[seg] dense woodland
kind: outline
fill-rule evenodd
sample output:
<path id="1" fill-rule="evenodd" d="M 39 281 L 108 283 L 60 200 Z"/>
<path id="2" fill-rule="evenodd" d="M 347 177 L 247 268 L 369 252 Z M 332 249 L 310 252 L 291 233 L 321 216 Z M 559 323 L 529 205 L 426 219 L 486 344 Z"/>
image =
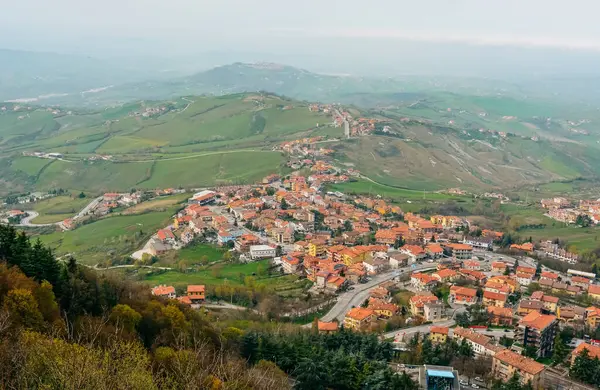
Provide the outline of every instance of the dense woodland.
<path id="1" fill-rule="evenodd" d="M 0 226 L 0 388 L 12 389 L 33 388 L 122 389 L 287 389 L 414 389 L 417 385 L 406 376 L 394 375 L 388 365 L 392 357 L 391 344 L 379 342 L 375 336 L 342 332 L 332 335 L 320 335 L 294 326 L 255 322 L 251 327 L 235 327 L 215 320 L 209 313 L 193 310 L 174 301 L 164 301 L 151 296 L 147 286 L 124 281 L 78 266 L 74 258 L 58 261 L 49 249 L 9 226 Z"/>

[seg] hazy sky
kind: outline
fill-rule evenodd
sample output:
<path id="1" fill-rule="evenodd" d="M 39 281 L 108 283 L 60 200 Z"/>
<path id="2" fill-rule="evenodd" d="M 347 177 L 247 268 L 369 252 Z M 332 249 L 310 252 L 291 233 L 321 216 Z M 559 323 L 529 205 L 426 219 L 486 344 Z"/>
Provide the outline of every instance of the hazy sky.
<path id="1" fill-rule="evenodd" d="M 600 23 L 596 23 L 600 10 L 600 0 L 331 0 L 210 0 L 105 0 L 99 1 L 77 0 L 56 0 L 49 2 L 42 0 L 0 0 L 0 47 L 9 47 L 26 43 L 32 49 L 63 47 L 67 49 L 71 43 L 96 42 L 120 44 L 122 39 L 131 42 L 156 39 L 161 42 L 170 41 L 178 45 L 188 45 L 191 50 L 200 47 L 228 49 L 254 49 L 254 45 L 259 48 L 272 41 L 345 37 L 381 37 L 442 42 L 451 41 L 480 44 L 500 44 L 533 45 L 600 50 Z"/>

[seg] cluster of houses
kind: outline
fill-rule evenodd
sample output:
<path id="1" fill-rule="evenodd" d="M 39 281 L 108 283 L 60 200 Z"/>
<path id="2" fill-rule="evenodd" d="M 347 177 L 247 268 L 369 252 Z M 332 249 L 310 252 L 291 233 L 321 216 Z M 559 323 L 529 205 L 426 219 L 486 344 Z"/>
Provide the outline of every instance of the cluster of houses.
<path id="1" fill-rule="evenodd" d="M 173 286 L 160 285 L 151 289 L 151 295 L 167 299 L 176 299 L 180 302 L 184 304 L 189 305 L 194 308 L 198 308 L 201 304 L 205 302 L 205 285 L 188 285 L 185 294 L 178 296 L 177 297 L 176 290 Z"/>
<path id="2" fill-rule="evenodd" d="M 444 309 L 441 301 L 428 290 L 433 289 L 436 284 L 443 282 L 451 285 L 448 300 L 451 305 L 484 305 L 488 315 L 488 325 L 514 327 L 514 342 L 509 349 L 495 343 L 491 338 L 472 329 L 432 326 L 428 337 L 435 343 L 444 343 L 449 336 L 460 342 L 464 339 L 472 348 L 476 355 L 487 355 L 493 358 L 492 372 L 499 379 L 508 380 L 517 372 L 523 383 L 531 382 L 535 389 L 543 383 L 544 365 L 522 355 L 524 350 L 533 351 L 538 359 L 552 356 L 555 337 L 562 326 L 570 326 L 581 329 L 596 329 L 600 324 L 600 306 L 581 307 L 573 304 L 573 297 L 585 293 L 594 301 L 600 303 L 600 285 L 593 284 L 593 279 L 575 275 L 568 277 L 552 272 L 543 272 L 537 277 L 535 268 L 519 266 L 512 272 L 504 262 L 493 262 L 489 273 L 480 272 L 475 261 L 463 261 L 461 269 L 456 270 L 439 265 L 439 270 L 429 275 L 417 273 L 412 275 L 411 282 L 420 289 L 410 300 L 411 313 L 428 321 L 436 322 L 443 318 L 436 315 L 436 308 Z M 529 296 L 509 303 L 509 295 L 534 282 L 538 283 L 540 287 Z M 583 349 L 587 349 L 591 357 L 600 357 L 600 347 L 587 343 L 582 343 L 573 351 L 571 363 Z M 453 283 L 459 280 L 470 279 L 474 282 L 470 288 Z"/>
<path id="3" fill-rule="evenodd" d="M 570 224 L 574 224 L 579 216 L 587 216 L 592 223 L 596 225 L 600 224 L 600 199 L 596 200 L 580 200 L 578 205 L 575 207 L 575 202 L 563 197 L 554 197 L 556 198 L 544 199 L 541 200 L 541 206 L 547 210 L 547 215 L 552 218 L 558 221 Z"/>

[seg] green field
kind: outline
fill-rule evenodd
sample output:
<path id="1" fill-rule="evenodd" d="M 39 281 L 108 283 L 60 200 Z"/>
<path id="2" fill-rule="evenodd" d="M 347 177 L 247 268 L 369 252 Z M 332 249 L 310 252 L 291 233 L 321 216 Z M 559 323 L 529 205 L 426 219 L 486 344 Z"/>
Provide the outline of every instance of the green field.
<path id="1" fill-rule="evenodd" d="M 257 274 L 260 265 L 265 271 L 269 265 L 269 260 L 262 260 L 260 261 L 242 264 L 230 264 L 218 265 L 218 267 L 222 267 L 219 273 L 215 275 L 213 270 L 215 266 L 212 266 L 204 270 L 195 272 L 183 273 L 176 271 L 170 271 L 159 273 L 150 273 L 144 280 L 154 285 L 166 284 L 180 287 L 189 284 L 195 284 L 216 285 L 224 283 L 228 283 L 231 285 L 244 285 L 244 276 L 256 276 L 259 283 L 266 283 L 273 282 L 277 279 L 265 277 L 261 279 Z"/>
<path id="2" fill-rule="evenodd" d="M 327 190 L 334 191 L 339 191 L 348 194 L 369 194 L 376 197 L 378 195 L 384 198 L 388 198 L 398 202 L 407 200 L 422 201 L 434 201 L 457 200 L 463 200 L 470 199 L 470 197 L 464 197 L 435 192 L 430 192 L 399 188 L 384 185 L 371 182 L 366 180 L 361 179 L 357 181 L 329 185 Z"/>
<path id="3" fill-rule="evenodd" d="M 146 181 L 141 182 L 137 185 L 147 188 L 164 187 L 212 185 L 219 183 L 239 184 L 244 183 L 253 183 L 271 173 L 280 172 L 280 166 L 284 160 L 282 155 L 277 152 L 261 152 L 241 151 L 229 153 L 216 153 L 198 157 L 167 161 L 157 161 L 153 169 L 151 177 Z"/>
<path id="4" fill-rule="evenodd" d="M 19 157 L 14 160 L 13 161 L 11 166 L 14 170 L 22 172 L 30 176 L 35 177 L 43 167 L 51 163 L 52 160 L 38 158 L 36 157 Z"/>
<path id="5" fill-rule="evenodd" d="M 110 259 L 126 256 L 141 248 L 151 235 L 168 224 L 177 207 L 171 207 L 168 211 L 155 212 L 138 215 L 122 216 L 112 216 L 81 226 L 74 230 L 49 234 L 40 236 L 41 241 L 55 250 L 58 255 L 70 253 L 74 255 L 76 259 L 86 264 L 98 264 Z"/>
<path id="6" fill-rule="evenodd" d="M 40 224 L 58 222 L 68 218 L 72 217 L 87 205 L 91 200 L 87 198 L 80 199 L 82 198 L 67 196 L 58 196 L 37 202 L 33 205 L 33 209 L 39 213 L 39 216 L 32 220 L 32 223 Z"/>
<path id="7" fill-rule="evenodd" d="M 218 261 L 222 259 L 224 254 L 225 250 L 216 247 L 212 245 L 202 244 L 198 244 L 189 246 L 188 246 L 178 251 L 177 257 L 179 261 L 183 261 L 188 265 L 200 263 L 204 258 L 210 263 Z"/>

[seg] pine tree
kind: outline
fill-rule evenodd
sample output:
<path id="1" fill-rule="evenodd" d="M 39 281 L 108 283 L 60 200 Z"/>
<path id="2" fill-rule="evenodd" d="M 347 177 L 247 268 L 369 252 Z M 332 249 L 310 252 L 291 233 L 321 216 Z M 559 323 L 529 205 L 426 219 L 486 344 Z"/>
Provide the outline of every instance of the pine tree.
<path id="1" fill-rule="evenodd" d="M 564 342 L 560 336 L 561 335 L 556 335 L 554 342 L 552 361 L 554 365 L 557 365 L 563 362 L 563 361 L 568 354 L 568 351 L 566 347 Z"/>

